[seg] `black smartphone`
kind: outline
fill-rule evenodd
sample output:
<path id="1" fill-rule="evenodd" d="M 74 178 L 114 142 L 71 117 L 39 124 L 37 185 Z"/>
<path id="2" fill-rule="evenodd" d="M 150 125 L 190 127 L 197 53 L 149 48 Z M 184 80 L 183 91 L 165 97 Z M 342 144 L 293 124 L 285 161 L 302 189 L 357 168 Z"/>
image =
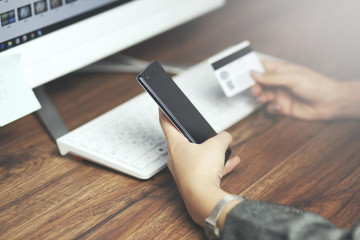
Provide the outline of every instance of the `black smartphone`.
<path id="1" fill-rule="evenodd" d="M 148 92 L 164 113 L 181 133 L 191 142 L 199 144 L 218 134 L 214 130 L 176 84 L 171 77 L 157 61 L 152 61 L 137 77 L 137 79 L 143 88 Z M 230 148 L 226 152 L 225 157 L 226 161 L 229 157 L 231 153 Z"/>

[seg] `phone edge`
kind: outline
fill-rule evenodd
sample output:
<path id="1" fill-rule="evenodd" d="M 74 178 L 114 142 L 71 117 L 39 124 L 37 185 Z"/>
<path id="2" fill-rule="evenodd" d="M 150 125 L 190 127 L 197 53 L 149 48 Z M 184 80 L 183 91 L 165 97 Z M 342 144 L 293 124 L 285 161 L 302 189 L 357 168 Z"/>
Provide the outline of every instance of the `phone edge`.
<path id="1" fill-rule="evenodd" d="M 144 90 L 150 94 L 150 95 L 160 108 L 162 111 L 174 125 L 181 133 L 183 133 L 186 138 L 191 142 L 196 143 L 196 142 L 192 136 L 189 133 L 176 118 L 171 112 L 157 95 L 146 82 L 140 73 L 137 77 L 137 79 L 140 84 Z"/>

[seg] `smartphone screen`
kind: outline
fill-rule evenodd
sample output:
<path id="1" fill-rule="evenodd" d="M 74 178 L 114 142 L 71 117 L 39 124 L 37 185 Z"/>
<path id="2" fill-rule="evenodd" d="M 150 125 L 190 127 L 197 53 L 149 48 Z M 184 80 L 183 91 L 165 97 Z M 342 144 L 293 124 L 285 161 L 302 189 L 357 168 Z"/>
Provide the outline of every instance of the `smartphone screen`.
<path id="1" fill-rule="evenodd" d="M 139 74 L 137 78 L 142 87 L 146 90 L 157 103 L 162 110 L 183 135 L 191 142 L 197 143 L 201 143 L 218 134 L 214 130 L 201 114 L 190 101 L 176 84 L 171 77 L 157 61 L 152 61 L 146 68 L 146 69 Z M 226 154 L 226 155 L 230 155 L 230 148 Z"/>

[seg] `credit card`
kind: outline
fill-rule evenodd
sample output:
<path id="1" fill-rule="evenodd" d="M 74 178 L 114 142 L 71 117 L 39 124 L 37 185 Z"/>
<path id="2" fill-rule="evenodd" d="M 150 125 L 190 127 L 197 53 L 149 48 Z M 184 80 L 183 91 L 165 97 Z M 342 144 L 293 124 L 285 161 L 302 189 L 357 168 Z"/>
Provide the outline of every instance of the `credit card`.
<path id="1" fill-rule="evenodd" d="M 264 72 L 263 67 L 258 57 L 255 52 L 253 52 L 249 41 L 244 41 L 244 42 L 223 51 L 213 57 L 209 58 L 208 62 L 212 67 L 219 83 L 224 92 L 227 97 L 231 97 L 247 89 L 255 84 L 254 80 L 250 77 L 250 71 Z"/>

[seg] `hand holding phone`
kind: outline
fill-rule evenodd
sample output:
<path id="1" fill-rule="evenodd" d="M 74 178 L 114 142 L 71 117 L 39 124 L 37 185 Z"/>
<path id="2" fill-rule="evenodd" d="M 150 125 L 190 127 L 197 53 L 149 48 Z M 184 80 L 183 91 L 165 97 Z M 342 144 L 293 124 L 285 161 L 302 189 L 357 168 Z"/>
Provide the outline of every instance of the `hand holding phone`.
<path id="1" fill-rule="evenodd" d="M 137 77 L 137 79 L 143 88 L 148 92 L 164 113 L 181 133 L 191 142 L 199 144 L 218 134 L 214 130 L 195 107 L 176 84 L 170 76 L 157 61 L 152 61 Z M 226 161 L 231 154 L 231 150 L 227 149 L 225 156 Z"/>

